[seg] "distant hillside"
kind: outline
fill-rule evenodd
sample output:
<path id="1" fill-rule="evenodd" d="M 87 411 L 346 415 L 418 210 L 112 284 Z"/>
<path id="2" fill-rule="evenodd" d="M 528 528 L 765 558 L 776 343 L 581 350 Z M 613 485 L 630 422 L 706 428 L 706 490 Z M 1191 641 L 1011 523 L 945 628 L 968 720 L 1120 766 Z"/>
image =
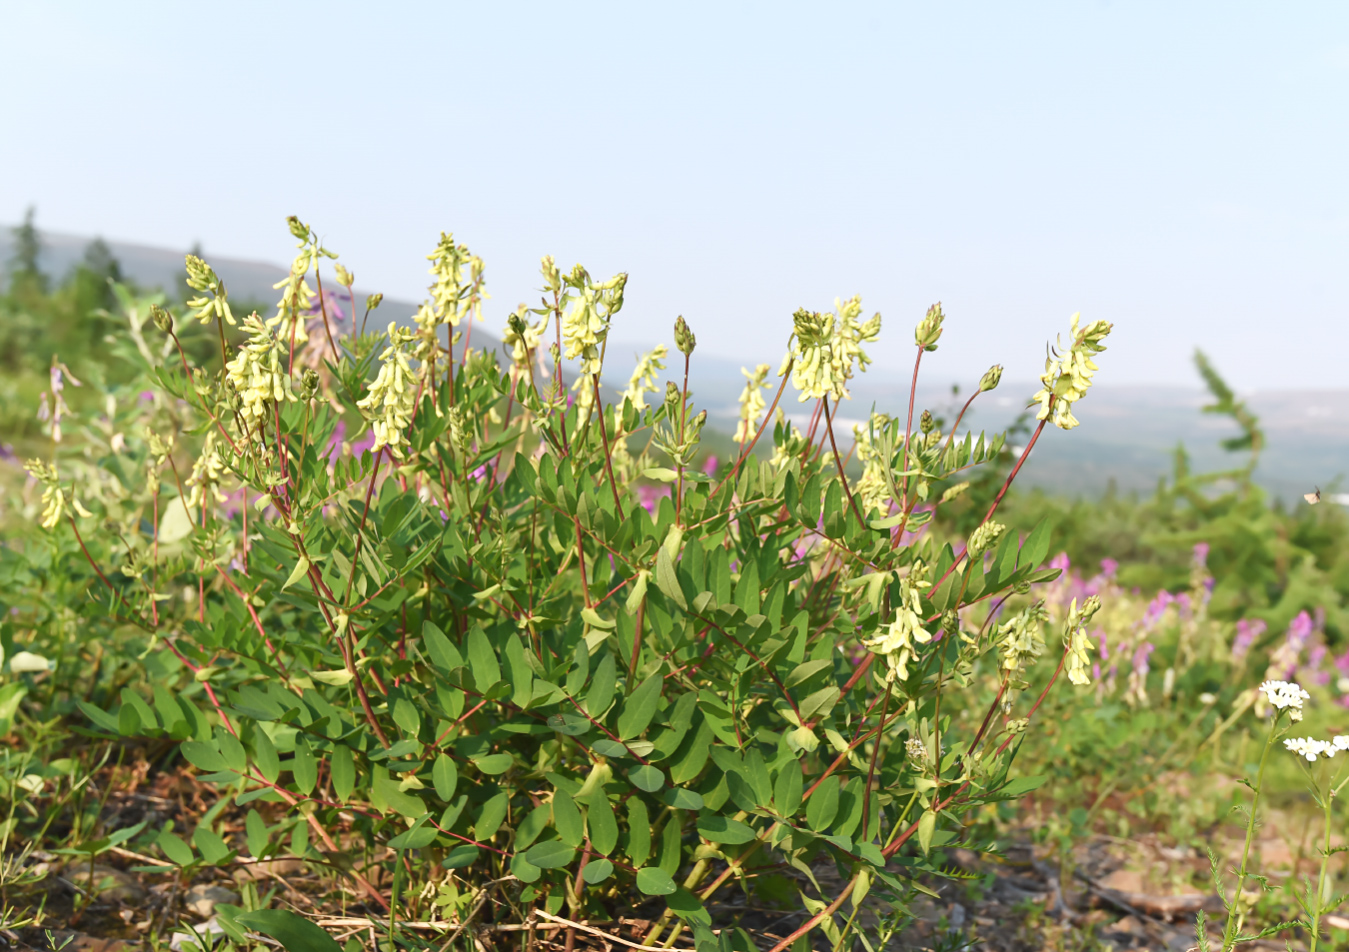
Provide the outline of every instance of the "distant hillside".
<path id="1" fill-rule="evenodd" d="M 123 274 L 142 287 L 164 289 L 173 297 L 182 285 L 184 274 L 184 258 L 189 249 L 178 251 L 119 241 L 106 241 L 108 247 L 121 266 Z M 276 264 L 218 256 L 208 253 L 203 254 L 225 284 L 232 300 L 272 303 L 280 296 L 273 286 L 288 276 L 288 269 Z M 39 261 L 42 271 L 58 281 L 78 266 L 92 238 L 88 237 L 41 231 L 42 250 Z M 390 318 L 405 322 L 415 313 L 416 304 L 385 298 L 379 312 L 386 322 Z M 0 226 L 0 281 L 3 279 L 14 252 L 11 226 Z M 358 300 L 375 289 L 355 288 Z"/>
<path id="2" fill-rule="evenodd" d="M 1074 411 L 1082 425 L 1069 433 L 1048 427 L 1023 472 L 1026 484 L 1072 495 L 1097 495 L 1113 485 L 1120 492 L 1150 492 L 1171 469 L 1175 447 L 1184 443 L 1195 471 L 1229 469 L 1244 461 L 1244 455 L 1222 451 L 1219 441 L 1239 434 L 1234 422 L 1201 411 L 1212 399 L 1202 388 L 1110 385 L 1107 353 L 1098 383 Z M 1256 477 L 1266 489 L 1290 503 L 1317 486 L 1328 491 L 1349 476 L 1349 391 L 1341 390 L 1255 392 L 1238 394 L 1260 418 L 1268 442 Z M 739 362 L 696 354 L 689 384 L 714 425 L 731 430 L 744 380 Z M 866 419 L 872 408 L 900 415 L 907 409 L 909 377 L 872 370 L 853 382 L 852 399 L 839 408 L 836 432 L 849 431 L 853 423 Z M 997 431 L 1011 424 L 1040 384 L 1005 378 L 998 389 L 977 399 L 961 427 Z M 962 394 L 953 398 L 949 381 L 935 382 L 930 375 L 918 389 L 916 414 L 926 407 L 951 421 L 978 378 L 961 381 Z M 614 364 L 609 383 L 617 383 L 630 355 L 643 347 L 610 343 L 610 356 L 622 355 L 626 362 Z M 786 413 L 804 423 L 809 414 L 789 384 L 782 403 Z M 769 361 L 775 374 L 781 353 L 769 347 L 758 359 Z"/>
<path id="3" fill-rule="evenodd" d="M 1209 396 L 1199 388 L 1110 386 L 1107 354 L 1102 380 L 1075 411 L 1083 425 L 1069 434 L 1049 427 L 1024 471 L 1025 483 L 1072 495 L 1096 495 L 1112 486 L 1123 492 L 1150 492 L 1170 468 L 1176 445 L 1184 443 L 1197 471 L 1230 467 L 1241 457 L 1221 451 L 1217 441 L 1237 433 L 1231 421 L 1200 412 Z M 1269 444 L 1256 475 L 1263 485 L 1279 497 L 1292 502 L 1315 486 L 1331 492 L 1349 475 L 1349 394 L 1349 390 L 1275 391 L 1242 394 L 1264 425 Z M 738 397 L 744 383 L 740 363 L 699 351 L 692 364 L 689 383 L 699 405 L 708 409 L 712 426 L 724 432 L 733 431 Z M 839 409 L 838 430 L 842 441 L 854 421 L 865 419 L 871 408 L 902 414 L 908 403 L 908 376 L 873 370 L 854 382 L 851 402 Z M 185 252 L 109 240 L 108 245 L 127 276 L 145 288 L 179 289 Z M 274 302 L 274 284 L 286 277 L 287 269 L 277 264 L 206 255 L 236 300 Z M 996 391 L 977 400 L 965 424 L 995 431 L 1010 424 L 1039 384 L 1007 380 Z M 79 264 L 90 238 L 43 231 L 42 269 L 57 281 Z M 650 346 L 612 340 L 605 384 L 621 390 L 637 354 Z M 955 416 L 949 382 L 927 377 L 918 394 L 918 406 Z M 379 317 L 408 323 L 417 307 L 412 302 L 384 299 Z M 745 365 L 768 360 L 777 371 L 781 345 L 779 341 L 746 358 Z M 13 251 L 10 227 L 0 228 L 0 281 Z M 790 416 L 807 415 L 789 384 L 782 406 Z M 497 346 L 500 339 L 479 327 L 473 330 L 474 346 Z M 666 376 L 678 380 L 683 369 L 671 358 Z M 976 380 L 960 381 L 967 393 Z M 368 292 L 357 288 L 358 301 Z"/>

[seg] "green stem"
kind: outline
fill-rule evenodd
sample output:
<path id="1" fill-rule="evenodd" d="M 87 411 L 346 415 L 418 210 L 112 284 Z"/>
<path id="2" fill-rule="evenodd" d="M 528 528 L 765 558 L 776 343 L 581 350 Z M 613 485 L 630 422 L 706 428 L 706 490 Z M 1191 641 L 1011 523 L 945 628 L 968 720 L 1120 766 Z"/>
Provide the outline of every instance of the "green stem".
<path id="1" fill-rule="evenodd" d="M 1247 826 L 1241 864 L 1238 873 L 1237 887 L 1224 931 L 1223 952 L 1229 952 L 1235 946 L 1235 939 L 1244 918 L 1240 908 L 1245 883 L 1248 877 L 1248 863 L 1250 851 L 1253 840 L 1258 806 L 1267 759 L 1277 734 L 1278 717 L 1277 712 L 1271 722 L 1269 733 L 1259 764 Z"/>
<path id="2" fill-rule="evenodd" d="M 1322 851 L 1323 855 L 1318 878 L 1314 909 L 1312 916 L 1309 952 L 1316 952 L 1319 939 L 1319 926 L 1325 900 L 1326 883 L 1330 854 L 1331 812 L 1334 794 L 1328 784 L 1322 795 L 1324 814 L 1324 831 Z"/>
<path id="3" fill-rule="evenodd" d="M 389 908 L 388 939 L 389 943 L 389 952 L 396 952 L 397 947 L 396 932 L 396 912 L 399 898 L 398 894 L 399 876 L 403 851 L 399 850 L 395 854 L 394 866 L 391 887 L 391 898 Z"/>

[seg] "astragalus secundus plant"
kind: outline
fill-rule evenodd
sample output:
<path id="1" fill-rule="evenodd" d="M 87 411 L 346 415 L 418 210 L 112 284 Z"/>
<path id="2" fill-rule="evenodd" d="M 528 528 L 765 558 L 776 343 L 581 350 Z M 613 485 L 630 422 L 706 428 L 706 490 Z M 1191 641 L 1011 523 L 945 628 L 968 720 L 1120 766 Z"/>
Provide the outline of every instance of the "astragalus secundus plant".
<path id="1" fill-rule="evenodd" d="M 832 314 L 801 308 L 780 329 L 789 354 L 776 380 L 764 364 L 749 372 L 731 461 L 707 463 L 708 416 L 688 391 L 697 320 L 673 322 L 673 346 L 640 356 L 624 390 L 602 388 L 607 344 L 624 302 L 626 275 L 600 281 L 542 260 L 542 307 L 506 314 L 505 357 L 452 336 L 486 306 L 482 263 L 446 232 L 432 257 L 432 292 L 410 328 L 393 321 L 382 334 L 358 334 L 355 319 L 324 323 L 321 360 L 312 360 L 292 316 L 318 304 L 330 254 L 298 218 L 289 224 L 301 247 L 278 314 L 231 331 L 226 292 L 204 261 L 191 261 L 195 313 L 215 322 L 222 362 L 196 366 L 165 309 L 154 313 L 173 350 L 129 346 L 157 397 L 139 403 L 105 472 L 151 473 L 148 486 L 115 484 L 81 496 L 95 517 L 116 526 L 116 541 L 86 551 L 98 577 L 89 614 L 138 631 L 172 657 L 153 702 L 112 695 L 81 709 L 106 736 L 174 739 L 205 781 L 248 811 L 245 841 L 217 850 L 217 830 L 158 837 L 164 863 L 190 870 L 233 863 L 235 846 L 257 859 L 289 853 L 336 876 L 350 904 L 394 945 L 407 919 L 471 925 L 479 899 L 518 919 L 610 920 L 638 905 L 653 923 L 641 945 L 673 947 L 687 929 L 699 950 L 720 948 L 711 917 L 731 889 L 796 888 L 804 916 L 775 952 L 819 930 L 842 949 L 867 918 L 840 913 L 880 894 L 901 912 L 921 878 L 948 876 L 935 850 L 972 840 L 975 813 L 1032 788 L 1014 775 L 1013 757 L 1050 691 L 1084 684 L 1092 602 L 1084 598 L 1053 621 L 1030 589 L 1053 578 L 1048 525 L 1014 533 L 997 510 L 1032 447 L 1009 459 L 1003 435 L 982 435 L 914 405 L 875 412 L 849 445 L 833 417 L 881 330 L 880 316 L 862 321 L 860 297 L 839 298 Z M 73 496 L 94 467 L 64 485 L 43 468 L 53 545 L 80 527 Z M 933 519 L 940 506 L 966 503 L 980 468 L 1001 467 L 963 533 Z M 936 305 L 912 329 L 919 358 L 936 350 L 947 317 Z M 789 383 L 800 390 L 801 426 L 779 414 Z M 845 873 L 841 886 L 817 884 L 814 871 L 827 859 Z M 996 366 L 978 382 L 964 408 L 1000 383 Z M 856 488 L 845 469 L 851 453 L 864 465 Z M 115 559 L 134 571 L 104 574 L 98 566 Z M 1091 325 L 1094 351 L 1109 326 Z M 1047 400 L 1080 400 L 1081 386 Z M 335 278 L 352 298 L 350 271 Z"/>

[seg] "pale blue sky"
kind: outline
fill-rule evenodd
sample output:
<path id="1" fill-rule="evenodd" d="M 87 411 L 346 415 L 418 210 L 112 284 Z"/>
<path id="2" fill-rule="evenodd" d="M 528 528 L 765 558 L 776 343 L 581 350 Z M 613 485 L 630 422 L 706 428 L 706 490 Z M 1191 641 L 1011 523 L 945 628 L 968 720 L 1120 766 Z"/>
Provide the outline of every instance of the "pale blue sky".
<path id="1" fill-rule="evenodd" d="M 487 260 L 493 326 L 519 301 L 536 299 L 538 256 L 583 262 L 594 274 L 630 271 L 628 303 L 613 333 L 619 341 L 666 341 L 674 314 L 685 313 L 707 351 L 745 362 L 778 361 L 795 307 L 824 308 L 854 292 L 886 318 L 873 373 L 900 373 L 911 361 L 912 324 L 939 298 L 950 316 L 942 350 L 930 360 L 935 379 L 975 376 L 996 360 L 1022 381 L 1039 372 L 1044 344 L 1077 310 L 1118 323 L 1114 346 L 1101 360 L 1101 382 L 1192 383 L 1189 351 L 1202 344 L 1239 388 L 1345 387 L 1349 329 L 1349 6 L 1343 3 L 681 4 L 0 3 L 5 52 L 0 59 L 0 221 L 13 222 L 34 202 L 42 227 L 181 248 L 199 239 L 208 252 L 286 262 L 292 252 L 283 217 L 294 212 L 315 225 L 365 286 L 413 299 L 425 288 L 425 255 L 446 228 Z"/>

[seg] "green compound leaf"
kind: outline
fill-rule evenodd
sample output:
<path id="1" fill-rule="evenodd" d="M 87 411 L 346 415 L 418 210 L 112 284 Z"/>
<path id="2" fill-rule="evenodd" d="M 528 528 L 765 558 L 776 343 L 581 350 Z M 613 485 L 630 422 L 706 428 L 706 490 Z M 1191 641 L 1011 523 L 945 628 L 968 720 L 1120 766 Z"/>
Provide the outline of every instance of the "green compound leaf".
<path id="1" fill-rule="evenodd" d="M 648 726 L 658 710 L 664 678 L 658 673 L 648 678 L 639 685 L 625 701 L 617 723 L 619 738 L 626 741 L 639 736 Z"/>
<path id="2" fill-rule="evenodd" d="M 682 609 L 687 611 L 688 607 L 687 601 L 679 584 L 672 558 L 666 548 L 662 547 L 658 552 L 656 567 L 656 578 L 657 586 L 660 590 L 664 594 Z"/>
<path id="3" fill-rule="evenodd" d="M 671 875 L 657 867 L 643 867 L 636 872 L 636 883 L 639 890 L 646 895 L 659 896 L 666 896 L 675 892 L 677 887 Z"/>
<path id="4" fill-rule="evenodd" d="M 587 864 L 582 874 L 583 880 L 590 885 L 595 885 L 603 882 L 611 876 L 614 870 L 614 865 L 610 860 L 601 858 L 592 860 Z"/>
<path id="5" fill-rule="evenodd" d="M 267 909 L 239 914 L 233 918 L 236 923 L 251 931 L 263 934 L 281 943 L 288 952 L 342 952 L 341 948 L 327 932 L 312 922 L 288 910 Z"/>
<path id="6" fill-rule="evenodd" d="M 662 800 L 669 806 L 677 809 L 690 810 L 702 810 L 705 804 L 704 797 L 697 792 L 678 787 L 673 787 L 666 790 L 662 796 Z"/>
<path id="7" fill-rule="evenodd" d="M 560 840 L 552 839 L 535 845 L 524 854 L 527 861 L 531 864 L 541 869 L 548 869 L 561 868 L 569 865 L 575 857 L 575 849 L 568 846 Z"/>
<path id="8" fill-rule="evenodd" d="M 439 833 L 434 826 L 419 824 L 390 840 L 388 846 L 393 850 L 412 849 L 421 849 L 431 844 Z"/>
<path id="9" fill-rule="evenodd" d="M 475 766 L 483 773 L 491 776 L 495 776 L 505 773 L 514 763 L 513 755 L 506 753 L 496 753 L 472 759 Z"/>
<path id="10" fill-rule="evenodd" d="M 293 759 L 291 765 L 292 775 L 297 789 L 301 794 L 308 795 L 314 790 L 317 782 L 317 761 L 308 743 L 304 738 L 300 737 L 296 741 Z"/>
<path id="11" fill-rule="evenodd" d="M 481 853 L 480 848 L 472 844 L 461 843 L 451 849 L 442 862 L 442 866 L 447 869 L 463 868 L 471 865 L 476 862 Z"/>
<path id="12" fill-rule="evenodd" d="M 697 825 L 698 833 L 710 842 L 731 845 L 747 843 L 755 839 L 756 833 L 750 826 L 737 820 L 720 816 L 699 817 Z"/>
<path id="13" fill-rule="evenodd" d="M 629 771 L 628 776 L 634 785 L 645 792 L 652 793 L 658 791 L 664 786 L 665 780 L 664 774 L 660 769 L 650 765 L 643 765 Z"/>
<path id="14" fill-rule="evenodd" d="M 420 818 L 428 812 L 424 804 L 417 796 L 400 791 L 399 782 L 389 777 L 385 771 L 377 770 L 373 778 L 374 793 L 385 801 L 389 808 L 404 816 L 415 819 Z"/>
<path id="15" fill-rule="evenodd" d="M 174 864 L 180 866 L 186 866 L 194 863 L 195 855 L 190 846 L 179 837 L 165 828 L 161 832 L 156 841 L 166 857 Z"/>
<path id="16" fill-rule="evenodd" d="M 453 760 L 443 753 L 438 755 L 432 770 L 433 783 L 438 797 L 442 800 L 448 802 L 452 799 L 458 780 L 457 768 Z"/>

